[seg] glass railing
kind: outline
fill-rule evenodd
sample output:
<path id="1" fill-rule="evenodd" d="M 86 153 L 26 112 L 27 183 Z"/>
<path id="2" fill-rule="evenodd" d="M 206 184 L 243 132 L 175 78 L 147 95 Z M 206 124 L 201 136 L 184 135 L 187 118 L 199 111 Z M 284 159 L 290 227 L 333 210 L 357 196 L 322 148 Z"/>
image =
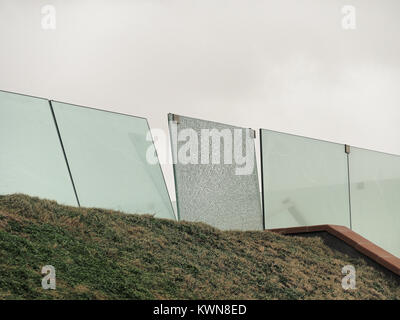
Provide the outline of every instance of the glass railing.
<path id="1" fill-rule="evenodd" d="M 200 221 L 224 230 L 263 230 L 263 225 L 258 177 L 255 157 L 253 131 L 251 130 L 213 122 L 180 116 L 169 115 L 169 123 L 172 141 L 172 150 L 175 158 L 174 171 L 178 213 L 181 220 L 192 221 Z"/>
<path id="2" fill-rule="evenodd" d="M 360 234 L 377 245 L 397 256 L 400 257 L 400 156 L 391 155 L 352 147 L 349 156 L 350 171 L 352 226 L 354 231 Z"/>
<path id="3" fill-rule="evenodd" d="M 22 193 L 58 201 L 63 204 L 76 206 L 78 204 L 75 196 L 52 114 L 48 100 L 0 91 L 0 194 Z"/>
<path id="4" fill-rule="evenodd" d="M 179 220 L 200 221 L 225 230 L 256 230 L 330 224 L 346 226 L 400 258 L 400 156 L 387 154 L 299 136 L 260 129 L 263 210 L 261 206 L 254 142 L 255 135 L 252 130 L 209 121 L 174 115 L 168 115 L 174 162 L 174 174 Z M 119 210 L 127 213 L 150 214 L 157 217 L 176 219 L 146 119 L 22 95 L 0 91 L 0 194 L 22 193 L 58 201 L 63 204 Z M 153 149 L 152 161 L 146 159 Z"/>
<path id="5" fill-rule="evenodd" d="M 174 213 L 159 163 L 153 164 L 146 159 L 147 153 L 153 145 L 153 141 L 148 137 L 149 127 L 146 119 L 57 102 L 52 102 L 61 137 L 75 185 L 80 204 L 85 207 L 97 207 L 118 210 L 126 213 L 151 214 L 157 217 L 174 219 Z"/>
<path id="6" fill-rule="evenodd" d="M 174 213 L 146 119 L 88 108 L 5 92 L 0 92 L 0 175 L 0 194 L 22 193 L 58 201 L 63 204 L 119 210 L 127 213 L 150 214 L 157 217 L 175 219 Z M 146 156 L 153 151 L 152 161 L 147 161 Z"/>
<path id="7" fill-rule="evenodd" d="M 282 133 L 266 130 L 260 130 L 262 159 L 263 196 L 265 223 L 267 229 L 327 224 L 335 224 L 350 227 L 347 156 L 343 145 Z"/>
<path id="8" fill-rule="evenodd" d="M 347 226 L 367 239 L 400 258 L 400 156 L 362 149 L 324 141 L 261 129 L 260 133 L 261 137 L 262 178 L 263 186 L 263 207 L 266 229 L 283 228 L 327 224 L 333 224 Z"/>

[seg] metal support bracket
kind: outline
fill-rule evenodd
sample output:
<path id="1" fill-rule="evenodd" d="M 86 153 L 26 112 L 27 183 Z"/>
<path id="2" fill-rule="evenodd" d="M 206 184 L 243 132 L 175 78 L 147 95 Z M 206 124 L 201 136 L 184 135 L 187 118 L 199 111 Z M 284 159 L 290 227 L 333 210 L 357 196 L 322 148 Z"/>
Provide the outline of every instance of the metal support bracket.
<path id="1" fill-rule="evenodd" d="M 169 119 L 177 123 L 178 125 L 180 121 L 180 119 L 179 115 L 173 114 L 169 114 Z"/>

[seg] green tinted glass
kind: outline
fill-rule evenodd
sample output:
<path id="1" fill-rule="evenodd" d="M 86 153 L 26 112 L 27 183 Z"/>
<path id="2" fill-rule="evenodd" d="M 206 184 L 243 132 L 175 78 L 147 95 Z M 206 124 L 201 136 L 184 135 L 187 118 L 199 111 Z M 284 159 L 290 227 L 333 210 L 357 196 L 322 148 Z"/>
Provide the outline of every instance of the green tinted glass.
<path id="1" fill-rule="evenodd" d="M 261 129 L 262 175 L 264 191 L 264 212 L 266 229 L 281 228 L 327 224 L 335 224 L 350 227 L 347 156 L 343 145 Z"/>
<path id="2" fill-rule="evenodd" d="M 353 230 L 389 252 L 400 257 L 400 156 L 396 156 L 352 147 L 349 157 L 350 161 L 351 198 L 352 218 Z"/>
<path id="3" fill-rule="evenodd" d="M 172 207 L 163 176 L 159 163 L 151 164 L 147 161 L 146 154 L 154 154 L 154 146 L 146 119 L 61 103 L 54 102 L 52 103 L 79 199 L 81 205 L 87 207 L 98 207 L 123 211 L 127 213 L 152 214 L 158 217 L 175 219 Z"/>
<path id="4" fill-rule="evenodd" d="M 66 164 L 48 100 L 0 91 L 0 194 L 22 193 L 43 198 L 51 199 L 67 205 L 77 205 L 76 199 Z"/>

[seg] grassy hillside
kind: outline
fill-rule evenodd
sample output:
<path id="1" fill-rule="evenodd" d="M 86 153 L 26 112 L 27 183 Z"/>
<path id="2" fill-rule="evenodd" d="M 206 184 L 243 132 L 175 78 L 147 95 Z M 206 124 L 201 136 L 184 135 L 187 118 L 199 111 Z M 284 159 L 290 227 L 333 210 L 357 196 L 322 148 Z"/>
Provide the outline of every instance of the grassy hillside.
<path id="1" fill-rule="evenodd" d="M 327 246 L 321 237 L 307 238 L 282 236 L 267 232 L 222 232 L 204 224 L 168 221 L 147 216 L 131 215 L 96 209 L 80 209 L 59 205 L 55 202 L 21 195 L 0 196 L 0 299 L 214 299 L 400 299 L 400 283 L 398 277 L 382 272 L 364 259 Z M 349 264 L 355 265 L 357 272 L 357 289 L 345 292 L 341 287 L 342 267 Z M 41 267 L 50 264 L 56 268 L 57 290 L 42 290 L 41 285 Z"/>

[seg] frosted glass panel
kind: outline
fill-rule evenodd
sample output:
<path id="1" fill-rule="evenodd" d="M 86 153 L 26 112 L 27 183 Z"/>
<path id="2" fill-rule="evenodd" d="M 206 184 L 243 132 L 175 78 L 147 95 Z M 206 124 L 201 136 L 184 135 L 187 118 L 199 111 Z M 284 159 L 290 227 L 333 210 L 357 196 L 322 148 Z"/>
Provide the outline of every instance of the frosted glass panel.
<path id="1" fill-rule="evenodd" d="M 384 249 L 397 256 L 400 257 L 400 156 L 396 156 L 352 147 L 350 155 L 351 204 L 352 208 L 352 220 L 353 230 Z"/>
<path id="2" fill-rule="evenodd" d="M 178 156 L 174 169 L 178 212 L 181 220 L 203 222 L 224 230 L 262 230 L 263 226 L 259 186 L 255 156 L 254 140 L 250 130 L 213 122 L 179 116 L 178 124 L 173 120 L 170 114 L 169 122 L 173 151 Z M 233 156 L 235 149 L 239 155 L 247 156 L 247 160 L 243 162 Z M 197 147 L 188 150 L 189 142 L 197 141 Z M 211 137 L 218 137 L 218 133 L 223 134 L 224 138 L 218 138 L 213 141 Z M 202 135 L 202 130 L 209 130 L 210 135 Z M 232 162 L 226 161 L 229 157 L 229 152 L 232 157 Z M 234 139 L 235 129 L 239 138 Z M 191 159 L 189 163 L 185 163 L 188 158 Z M 216 134 L 211 134 L 213 129 Z M 230 136 L 233 145 L 230 144 Z M 218 140 L 221 144 L 218 148 Z M 183 154 L 185 159 L 181 159 Z"/>
<path id="3" fill-rule="evenodd" d="M 344 145 L 338 144 L 287 134 L 266 130 L 260 130 L 261 137 L 264 196 L 264 207 L 265 225 L 267 229 L 328 224 L 335 224 L 350 227 L 349 200 L 347 157 Z"/>
<path id="4" fill-rule="evenodd" d="M 79 199 L 81 205 L 87 207 L 97 207 L 118 210 L 128 213 L 151 214 L 157 217 L 175 219 L 171 203 L 159 163 L 151 164 L 146 160 L 146 152 L 154 147 L 152 140 L 148 141 L 146 139 L 149 129 L 146 119 L 124 115 L 61 103 L 52 102 Z"/>
<path id="5" fill-rule="evenodd" d="M 55 200 L 62 204 L 77 205 L 76 199 L 54 122 L 49 103 L 47 100 L 15 94 L 0 91 L 0 194 L 24 193 L 33 196 Z"/>

